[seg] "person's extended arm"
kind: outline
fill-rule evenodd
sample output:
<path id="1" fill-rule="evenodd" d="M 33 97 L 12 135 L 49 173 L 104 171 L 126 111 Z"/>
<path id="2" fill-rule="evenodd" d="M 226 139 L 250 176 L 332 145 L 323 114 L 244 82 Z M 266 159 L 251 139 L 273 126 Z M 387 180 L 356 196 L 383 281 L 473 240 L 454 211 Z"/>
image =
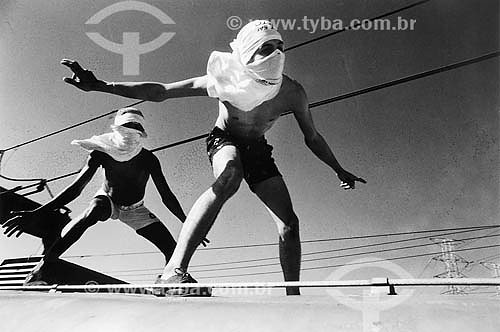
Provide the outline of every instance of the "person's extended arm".
<path id="1" fill-rule="evenodd" d="M 91 156 L 89 156 L 86 163 L 80 172 L 75 180 L 67 187 L 56 196 L 48 202 L 35 210 L 38 211 L 49 211 L 63 206 L 67 204 L 72 201 L 79 196 L 85 187 L 90 181 L 95 174 L 99 166 L 98 162 Z"/>
<path id="2" fill-rule="evenodd" d="M 161 197 L 163 202 L 168 209 L 184 224 L 186 217 L 179 202 L 176 197 L 170 189 L 164 176 L 161 167 L 159 160 L 154 156 L 152 156 L 153 161 L 152 162 L 151 176 L 156 187 Z M 208 239 L 204 238 L 201 243 L 205 248 L 210 241 Z"/>
<path id="3" fill-rule="evenodd" d="M 308 106 L 308 102 L 306 94 L 302 87 L 298 84 L 298 93 L 294 94 L 295 98 L 296 98 L 293 104 L 293 112 L 295 117 L 304 136 L 305 143 L 310 150 L 321 160 L 334 170 L 341 182 L 341 186 L 345 189 L 354 189 L 355 185 L 355 181 L 366 183 L 364 179 L 358 177 L 350 173 L 343 168 L 338 161 L 327 143 L 322 136 L 316 129 Z"/>
<path id="4" fill-rule="evenodd" d="M 183 223 L 186 218 L 186 216 L 177 198 L 170 188 L 163 174 L 159 160 L 154 156 L 152 156 L 151 176 L 156 187 L 165 206 Z"/>
<path id="5" fill-rule="evenodd" d="M 19 211 L 11 213 L 12 217 L 5 221 L 1 226 L 5 229 L 4 234 L 10 237 L 17 232 L 16 236 L 19 237 L 23 231 L 23 225 L 28 223 L 37 222 L 40 216 L 52 210 L 62 207 L 72 201 L 81 194 L 82 191 L 92 178 L 100 165 L 96 159 L 90 155 L 85 165 L 80 172 L 75 180 L 55 197 L 45 204 L 32 211 Z"/>
<path id="6" fill-rule="evenodd" d="M 96 91 L 119 95 L 125 97 L 156 102 L 160 102 L 172 98 L 177 98 L 195 96 L 207 96 L 206 85 L 206 76 L 190 78 L 185 80 L 166 84 L 155 82 L 107 82 L 96 78 L 92 72 L 81 67 L 76 61 L 65 59 L 60 62 L 71 69 L 73 73 L 73 77 L 68 77 L 64 78 L 65 82 L 85 91 Z"/>

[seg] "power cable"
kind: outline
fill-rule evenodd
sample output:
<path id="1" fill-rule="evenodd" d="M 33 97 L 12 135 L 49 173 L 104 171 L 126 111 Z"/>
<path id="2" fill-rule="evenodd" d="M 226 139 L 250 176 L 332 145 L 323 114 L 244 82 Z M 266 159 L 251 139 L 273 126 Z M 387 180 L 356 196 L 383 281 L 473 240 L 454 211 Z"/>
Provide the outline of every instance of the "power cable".
<path id="1" fill-rule="evenodd" d="M 422 257 L 443 254 L 440 252 L 432 252 L 434 253 L 429 253 L 412 255 L 395 257 L 384 259 L 380 259 L 367 262 L 357 263 L 359 262 L 353 263 L 342 264 L 323 266 L 314 267 L 306 268 L 302 268 L 301 271 L 316 270 L 320 269 L 335 268 L 347 266 L 357 265 L 361 265 L 369 263 L 374 263 L 388 261 L 400 260 L 405 259 Z M 250 273 L 240 274 L 224 275 L 214 276 L 198 277 L 198 279 L 218 278 L 233 277 L 249 276 L 264 275 L 271 274 L 282 273 L 281 269 L 280 271 L 273 271 Z M 500 245 L 488 245 L 490 246 L 485 246 L 455 250 L 456 251 L 469 251 L 482 249 L 495 248 L 500 247 Z"/>
<path id="2" fill-rule="evenodd" d="M 352 25 L 346 27 L 340 30 L 335 31 L 301 43 L 297 44 L 285 49 L 287 51 L 309 44 L 323 39 L 328 37 L 348 31 L 362 26 L 363 22 L 359 22 L 359 23 Z M 392 11 L 366 20 L 372 22 L 379 19 L 401 12 L 406 10 L 423 4 L 431 0 L 422 0 L 424 1 L 419 1 L 409 5 Z"/>
<path id="3" fill-rule="evenodd" d="M 429 238 L 426 236 L 424 237 L 420 237 L 408 239 L 394 241 L 377 243 L 367 245 L 359 246 L 347 247 L 332 249 L 324 251 L 315 251 L 307 253 L 303 253 L 301 257 L 307 256 L 326 253 L 343 251 L 363 248 L 372 246 L 376 246 L 389 244 L 393 244 L 405 241 L 412 241 L 424 239 Z M 276 256 L 271 257 L 261 258 L 246 260 L 242 260 L 225 262 L 204 264 L 195 265 L 191 265 L 191 268 L 210 266 L 228 265 L 237 264 L 260 261 L 275 259 L 280 259 Z M 159 271 L 164 269 L 158 266 L 158 268 L 142 269 L 113 270 L 105 272 L 110 274 L 119 273 L 139 272 L 154 271 Z M 462 231 L 450 233 L 439 234 L 436 236 L 442 236 L 462 233 L 467 232 L 471 232 L 471 230 L 467 230 L 466 231 Z M 367 254 L 373 252 L 362 252 L 353 255 L 358 255 Z M 469 238 L 474 240 L 479 238 L 483 238 L 484 236 Z M 195 272 L 199 272 L 202 270 L 195 270 L 197 271 L 189 270 Z M 473 231 L 479 231 L 484 229 L 472 230 Z M 405 248 L 399 248 L 396 250 L 407 249 Z M 271 265 L 279 265 L 277 264 L 268 264 Z M 341 259 L 345 256 L 340 256 Z M 464 240 L 470 240 L 468 239 L 461 239 Z M 488 237 L 492 237 L 489 234 Z M 236 267 L 232 269 L 238 269 Z M 255 266 L 249 266 L 252 267 L 257 267 Z M 136 275 L 134 274 L 128 274 L 131 275 Z"/>
<path id="4" fill-rule="evenodd" d="M 365 252 L 346 254 L 327 257 L 315 258 L 302 260 L 301 263 L 316 261 L 320 261 L 334 259 L 339 259 L 358 256 L 370 254 L 381 253 L 410 249 L 418 248 L 436 245 L 433 243 L 425 243 L 427 244 L 422 244 L 402 247 L 385 249 L 376 250 Z M 279 265 L 281 263 L 271 263 L 251 265 L 234 267 L 216 268 L 211 269 L 191 270 L 191 272 L 209 272 L 220 271 L 233 270 L 253 268 L 273 266 Z M 474 237 L 466 239 L 460 239 L 465 241 L 468 240 L 473 240 L 481 238 L 487 238 L 500 236 L 500 233 L 495 235 L 490 235 L 479 237 Z M 131 274 L 134 275 L 145 275 L 143 274 Z"/>
<path id="5" fill-rule="evenodd" d="M 35 142 L 49 137 L 80 126 L 96 120 L 110 115 L 115 113 L 119 110 L 117 109 L 101 115 L 88 119 L 55 131 L 49 133 L 27 141 L 10 147 L 1 151 L 4 152 L 24 146 Z M 142 100 L 137 102 L 136 102 L 126 106 L 124 108 L 128 107 L 132 107 L 140 104 L 146 101 Z"/>
<path id="6" fill-rule="evenodd" d="M 387 82 L 358 90 L 309 104 L 310 109 L 356 96 L 393 86 L 405 83 L 422 78 L 447 71 L 487 60 L 499 56 L 500 52 L 496 51 L 452 64 L 440 67 Z M 204 138 L 208 136 L 208 134 L 204 134 L 176 142 L 159 147 L 151 150 L 153 152 L 159 151 L 183 144 Z M 80 171 L 76 171 L 47 180 L 47 183 L 65 178 L 76 174 Z M 293 112 L 285 112 L 280 115 L 283 116 L 291 114 Z"/>
<path id="7" fill-rule="evenodd" d="M 96 120 L 110 115 L 118 111 L 119 110 L 114 110 L 109 112 L 89 119 L 64 128 L 33 139 L 10 147 L 2 150 L 0 152 L 5 152 L 40 140 L 60 133 L 77 127 Z M 285 50 L 286 51 L 301 47 L 306 45 L 317 41 L 355 28 L 362 25 L 361 21 L 359 24 L 352 25 L 340 30 L 297 44 L 290 47 Z M 374 22 L 373 21 L 398 13 L 423 4 L 431 0 L 422 0 L 406 6 L 394 10 L 366 20 Z M 146 101 L 144 100 L 134 103 L 124 107 L 132 107 L 140 104 Z"/>
<path id="8" fill-rule="evenodd" d="M 347 237 L 341 237 L 325 239 L 317 239 L 301 241 L 302 244 L 309 243 L 316 243 L 330 241 L 355 240 L 360 239 L 366 239 L 379 237 L 394 236 L 439 232 L 448 231 L 474 230 L 496 228 L 500 227 L 500 225 L 484 225 L 482 226 L 463 227 L 455 228 L 439 229 L 415 231 L 378 234 L 374 235 L 370 235 Z M 80 255 L 62 256 L 65 258 L 85 258 L 98 256 L 99 257 L 124 256 L 131 255 L 137 255 L 159 253 L 156 251 L 143 251 L 141 252 L 115 253 L 103 254 L 88 254 Z M 203 248 L 199 249 L 199 251 L 203 251 L 227 249 L 234 249 L 258 247 L 271 246 L 277 245 L 277 243 L 263 243 L 261 244 L 256 244 L 238 245 Z"/>

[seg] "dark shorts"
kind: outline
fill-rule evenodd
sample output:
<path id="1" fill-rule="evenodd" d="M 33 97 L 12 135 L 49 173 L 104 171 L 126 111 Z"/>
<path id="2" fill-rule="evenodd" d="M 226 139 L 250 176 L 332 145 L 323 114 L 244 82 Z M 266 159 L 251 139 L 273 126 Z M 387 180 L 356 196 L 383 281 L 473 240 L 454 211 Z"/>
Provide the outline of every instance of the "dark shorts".
<path id="1" fill-rule="evenodd" d="M 273 147 L 268 144 L 264 136 L 250 141 L 237 139 L 233 137 L 225 131 L 217 127 L 215 127 L 206 139 L 207 147 L 207 152 L 211 163 L 215 154 L 224 146 L 229 145 L 235 146 L 238 150 L 242 164 L 244 173 L 244 178 L 252 190 L 254 185 L 270 178 L 281 175 L 272 157 L 272 153 Z"/>

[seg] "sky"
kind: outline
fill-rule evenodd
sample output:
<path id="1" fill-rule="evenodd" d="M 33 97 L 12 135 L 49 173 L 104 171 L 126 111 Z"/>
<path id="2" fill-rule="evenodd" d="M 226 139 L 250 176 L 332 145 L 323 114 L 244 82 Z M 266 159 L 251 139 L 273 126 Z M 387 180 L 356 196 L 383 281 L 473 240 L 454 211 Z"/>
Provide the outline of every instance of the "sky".
<path id="1" fill-rule="evenodd" d="M 499 74 L 498 57 L 483 62 L 312 109 L 314 122 L 344 168 L 369 181 L 354 191 L 343 191 L 334 173 L 308 150 L 293 115 L 282 117 L 266 135 L 274 150 L 273 154 L 287 184 L 300 222 L 302 240 L 309 240 L 499 224 L 498 139 Z M 231 17 L 238 16 L 243 22 L 260 18 L 296 20 L 295 29 L 279 27 L 286 47 L 327 34 L 330 30 L 301 25 L 305 19 L 348 21 L 373 17 L 404 6 L 413 1 L 292 1 L 238 1 L 141 1 L 168 15 L 173 22 L 165 24 L 149 13 L 131 10 L 114 13 L 97 24 L 85 24 L 95 13 L 120 1 L 4 0 L 0 2 L 0 148 L 5 148 L 135 102 L 126 98 L 94 92 L 85 93 L 61 81 L 70 71 L 58 62 L 64 58 L 74 59 L 106 81 L 147 81 L 170 82 L 204 74 L 208 57 L 213 50 L 230 51 L 229 43 L 238 32 L 227 27 Z M 397 22 L 397 15 L 416 22 L 412 31 L 349 31 L 286 52 L 285 73 L 303 84 L 310 103 L 498 50 L 498 2 L 493 0 L 434 0 L 391 17 L 391 24 Z M 153 246 L 119 221 L 105 221 L 88 230 L 81 239 L 63 255 L 69 260 L 132 282 L 153 281 L 164 262 Z M 87 153 L 68 143 L 110 130 L 111 116 L 6 153 L 1 168 L 2 175 L 23 178 L 51 178 L 80 169 Z M 148 123 L 149 138 L 146 147 L 153 148 L 205 133 L 212 129 L 217 115 L 217 101 L 203 96 L 140 105 Z M 278 243 L 274 224 L 261 203 L 243 183 L 238 193 L 225 205 L 208 237 L 212 241 L 208 249 L 229 246 Z M 191 272 L 195 278 L 205 281 L 261 281 L 282 280 L 276 259 L 250 263 L 204 266 L 200 265 L 277 257 L 277 245 L 234 249 L 200 250 L 193 256 Z M 168 182 L 186 212 L 213 180 L 203 140 L 156 152 Z M 341 266 L 360 257 L 380 259 L 437 252 L 441 249 L 428 239 L 365 249 L 397 248 L 404 245 L 430 244 L 420 248 L 303 262 L 302 280 L 325 280 Z M 154 40 L 163 32 L 176 32 L 171 39 L 159 48 L 139 56 L 138 75 L 126 75 L 122 56 L 98 45 L 86 35 L 92 31 L 115 43 L 122 43 L 123 32 L 139 32 L 141 44 Z M 363 244 L 411 238 L 396 236 L 371 239 L 303 243 L 304 260 L 356 253 L 342 249 Z M 26 234 L 17 239 L 0 237 L 0 259 L 38 254 L 41 241 Z M 430 277 L 444 271 L 443 265 L 429 256 L 393 261 L 414 277 Z M 145 203 L 177 237 L 181 226 L 162 204 L 153 184 L 149 183 Z M 98 174 L 79 197 L 69 205 L 73 217 L 83 211 L 102 181 Z M 394 271 L 361 267 L 344 278 L 363 279 L 380 276 L 394 277 Z M 473 262 L 499 253 L 499 248 L 464 251 L 459 255 Z M 498 236 L 461 243 L 464 248 L 499 244 Z M 465 271 L 468 276 L 490 276 L 491 271 L 478 265 Z M 49 183 L 52 193 L 60 192 L 73 178 Z M 455 235 L 457 239 L 498 233 L 483 231 Z M 51 198 L 46 191 L 29 197 L 43 204 Z M 11 188 L 19 184 L 0 179 L 0 186 Z M 252 264 L 273 264 L 264 267 L 242 268 Z M 331 251 L 326 254 L 310 254 L 319 251 Z"/>

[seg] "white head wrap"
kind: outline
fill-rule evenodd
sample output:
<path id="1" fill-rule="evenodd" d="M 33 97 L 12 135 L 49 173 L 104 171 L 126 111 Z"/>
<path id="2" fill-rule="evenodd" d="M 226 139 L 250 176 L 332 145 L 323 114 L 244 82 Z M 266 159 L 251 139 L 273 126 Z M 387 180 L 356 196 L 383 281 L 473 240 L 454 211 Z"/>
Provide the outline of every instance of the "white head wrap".
<path id="1" fill-rule="evenodd" d="M 275 39 L 282 41 L 282 37 L 269 21 L 263 20 L 257 20 L 249 23 L 240 30 L 235 40 L 230 43 L 233 53 L 213 51 L 210 55 L 207 66 L 207 91 L 209 96 L 217 98 L 221 101 L 227 101 L 236 107 L 244 111 L 249 111 L 266 101 L 275 97 L 280 90 L 285 56 L 283 52 L 277 49 L 272 53 L 264 58 L 248 63 L 255 53 L 265 42 Z"/>
<path id="2" fill-rule="evenodd" d="M 128 108 L 123 108 L 119 110 L 118 111 L 116 117 L 115 115 L 114 124 L 116 126 L 120 126 L 126 123 L 134 122 L 140 124 L 144 129 L 145 120 L 143 115 L 142 112 L 135 108 L 131 107 L 126 107 Z M 143 137 L 147 137 L 147 135 L 145 131 L 139 131 L 139 132 Z"/>
<path id="3" fill-rule="evenodd" d="M 122 125 L 131 122 L 139 123 L 144 129 L 144 118 L 141 112 L 134 108 L 125 108 L 119 110 L 115 118 L 113 126 L 111 125 L 112 132 L 94 136 L 88 139 L 80 140 L 73 140 L 71 144 L 80 146 L 89 151 L 95 150 L 103 152 L 107 154 L 117 161 L 122 162 L 127 161 L 139 154 L 143 147 L 143 139 L 147 136 L 146 132 L 126 127 Z"/>

